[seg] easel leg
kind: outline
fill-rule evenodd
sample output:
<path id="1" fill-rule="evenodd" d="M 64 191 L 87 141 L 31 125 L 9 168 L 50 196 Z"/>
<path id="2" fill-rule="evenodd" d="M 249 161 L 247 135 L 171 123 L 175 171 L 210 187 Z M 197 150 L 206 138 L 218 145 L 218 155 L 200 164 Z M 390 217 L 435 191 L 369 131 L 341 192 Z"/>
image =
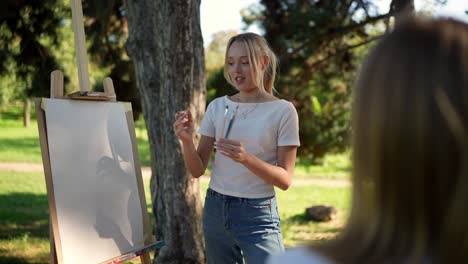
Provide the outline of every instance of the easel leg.
<path id="1" fill-rule="evenodd" d="M 64 90 L 64 85 L 63 87 L 64 79 L 63 74 L 60 70 L 56 70 L 51 73 L 51 84 L 50 97 L 53 98 L 63 98 Z M 51 217 L 49 215 L 50 245 L 50 256 L 51 264 L 56 264 L 58 263 L 55 243 Z"/>
<path id="2" fill-rule="evenodd" d="M 112 80 L 110 77 L 106 77 L 103 81 L 103 84 L 105 95 L 109 97 L 113 97 L 114 99 L 111 101 L 116 101 L 116 96 L 115 91 Z"/>
<path id="3" fill-rule="evenodd" d="M 151 262 L 150 253 L 148 253 L 150 252 L 146 253 L 140 256 L 141 263 L 144 264 L 151 264 Z"/>
<path id="4" fill-rule="evenodd" d="M 60 70 L 56 70 L 51 73 L 51 83 L 50 98 L 63 98 L 64 91 L 64 87 L 63 85 L 64 81 L 64 77 L 62 72 Z"/>
<path id="5" fill-rule="evenodd" d="M 53 230 L 51 224 L 51 220 L 49 216 L 49 227 L 50 233 L 49 231 L 50 241 L 50 258 L 51 264 L 56 264 L 58 263 L 57 258 L 57 256 L 55 248 L 55 243 L 54 239 Z"/>

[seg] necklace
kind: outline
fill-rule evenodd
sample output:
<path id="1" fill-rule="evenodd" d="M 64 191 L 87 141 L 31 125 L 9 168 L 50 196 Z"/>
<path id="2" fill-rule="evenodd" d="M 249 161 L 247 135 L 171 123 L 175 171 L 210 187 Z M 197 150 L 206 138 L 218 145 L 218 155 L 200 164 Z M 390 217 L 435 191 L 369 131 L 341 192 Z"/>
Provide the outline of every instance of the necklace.
<path id="1" fill-rule="evenodd" d="M 248 109 L 244 111 L 240 112 L 242 117 L 242 119 L 246 119 L 249 113 L 250 113 L 254 110 L 255 110 L 258 104 L 257 102 L 254 106 L 249 109 Z"/>
<path id="2" fill-rule="evenodd" d="M 244 110 L 241 112 L 240 112 L 242 119 L 246 119 L 249 114 L 256 109 L 259 103 L 261 97 L 263 97 L 263 92 L 259 92 L 255 99 L 256 102 L 254 106 L 246 110 Z M 239 98 L 238 99 L 239 103 L 249 103 L 247 102 L 242 102 L 244 101 Z"/>

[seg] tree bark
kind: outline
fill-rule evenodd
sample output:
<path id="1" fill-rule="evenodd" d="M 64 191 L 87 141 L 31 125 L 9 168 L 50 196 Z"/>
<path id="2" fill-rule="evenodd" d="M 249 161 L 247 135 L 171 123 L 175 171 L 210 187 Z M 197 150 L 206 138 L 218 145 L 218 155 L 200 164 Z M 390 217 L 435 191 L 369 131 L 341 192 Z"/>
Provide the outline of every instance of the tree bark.
<path id="1" fill-rule="evenodd" d="M 140 89 L 143 111 L 149 138 L 152 166 L 152 174 L 150 186 L 155 224 L 156 240 L 165 240 L 166 246 L 158 251 L 154 261 L 158 263 L 205 263 L 204 243 L 201 225 L 202 210 L 199 181 L 191 177 L 185 168 L 181 149 L 173 129 L 174 116 L 176 111 L 188 108 L 192 111 L 197 125 L 205 109 L 206 93 L 204 79 L 204 59 L 203 42 L 200 26 L 200 0 L 126 0 L 126 12 L 128 17 L 129 35 L 127 42 L 127 50 L 135 66 L 137 85 Z"/>
<path id="2" fill-rule="evenodd" d="M 29 98 L 25 98 L 24 100 L 23 111 L 23 119 L 24 127 L 29 128 L 30 126 L 30 113 L 31 103 Z"/>

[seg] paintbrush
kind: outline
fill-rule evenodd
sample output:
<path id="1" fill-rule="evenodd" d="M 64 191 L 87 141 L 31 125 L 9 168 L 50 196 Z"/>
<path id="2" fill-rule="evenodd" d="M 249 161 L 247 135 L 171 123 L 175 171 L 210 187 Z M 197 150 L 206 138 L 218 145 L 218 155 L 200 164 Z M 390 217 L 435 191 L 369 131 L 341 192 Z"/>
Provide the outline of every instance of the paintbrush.
<path id="1" fill-rule="evenodd" d="M 221 132 L 221 136 L 224 135 L 225 126 L 226 124 L 227 116 L 229 107 L 227 104 L 224 111 L 223 124 Z"/>

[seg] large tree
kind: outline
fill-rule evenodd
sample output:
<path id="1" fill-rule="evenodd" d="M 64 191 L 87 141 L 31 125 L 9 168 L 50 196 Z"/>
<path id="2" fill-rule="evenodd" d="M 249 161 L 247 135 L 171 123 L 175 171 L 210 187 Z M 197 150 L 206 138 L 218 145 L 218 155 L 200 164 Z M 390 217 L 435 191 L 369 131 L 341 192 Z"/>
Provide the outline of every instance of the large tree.
<path id="1" fill-rule="evenodd" d="M 165 241 L 166 245 L 156 254 L 155 263 L 204 263 L 204 245 L 201 226 L 202 205 L 198 180 L 191 177 L 185 168 L 180 146 L 173 130 L 174 115 L 177 110 L 190 109 L 194 115 L 194 120 L 199 121 L 205 109 L 206 92 L 204 82 L 204 62 L 203 43 L 200 26 L 200 0 L 176 0 L 172 1 L 160 0 L 126 0 L 126 7 L 129 29 L 129 37 L 127 41 L 127 49 L 135 67 L 137 84 L 140 90 L 144 117 L 148 131 L 152 164 L 151 191 L 153 210 L 156 221 L 155 225 L 156 239 Z"/>

